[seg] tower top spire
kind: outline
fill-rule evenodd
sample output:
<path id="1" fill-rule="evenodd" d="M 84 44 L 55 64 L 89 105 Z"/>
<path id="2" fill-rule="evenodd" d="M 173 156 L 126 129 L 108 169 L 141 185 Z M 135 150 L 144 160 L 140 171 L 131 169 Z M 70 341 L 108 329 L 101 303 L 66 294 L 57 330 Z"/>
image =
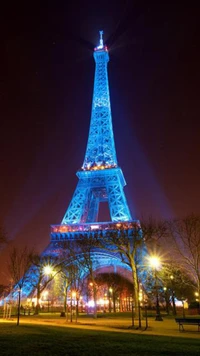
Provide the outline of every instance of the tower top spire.
<path id="1" fill-rule="evenodd" d="M 103 38 L 103 34 L 104 34 L 103 30 L 101 30 L 99 32 L 100 36 L 99 45 L 97 47 L 96 46 L 94 50 L 96 51 L 101 50 L 99 51 L 106 50 L 107 52 L 107 46 L 104 45 Z"/>
<path id="2" fill-rule="evenodd" d="M 99 31 L 100 37 L 100 43 L 98 47 L 99 48 L 103 48 L 104 44 L 103 43 L 103 30 L 101 30 Z"/>

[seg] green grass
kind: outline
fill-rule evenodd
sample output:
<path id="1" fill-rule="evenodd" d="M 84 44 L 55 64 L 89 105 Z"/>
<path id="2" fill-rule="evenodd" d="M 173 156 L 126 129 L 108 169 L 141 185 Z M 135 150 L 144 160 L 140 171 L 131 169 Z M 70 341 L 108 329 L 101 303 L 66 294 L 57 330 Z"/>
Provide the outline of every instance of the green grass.
<path id="1" fill-rule="evenodd" d="M 21 356 L 25 355 L 32 356 L 52 356 L 50 355 L 59 356 L 77 356 L 81 355 L 110 356 L 140 355 L 144 356 L 148 355 L 182 355 L 199 355 L 200 344 L 200 340 L 196 339 L 160 336 L 152 336 L 144 334 L 137 335 L 137 334 L 108 331 L 87 330 L 79 328 L 73 328 L 41 325 L 27 324 L 18 326 L 5 323 L 0 323 L 0 356 L 7 355 Z"/>

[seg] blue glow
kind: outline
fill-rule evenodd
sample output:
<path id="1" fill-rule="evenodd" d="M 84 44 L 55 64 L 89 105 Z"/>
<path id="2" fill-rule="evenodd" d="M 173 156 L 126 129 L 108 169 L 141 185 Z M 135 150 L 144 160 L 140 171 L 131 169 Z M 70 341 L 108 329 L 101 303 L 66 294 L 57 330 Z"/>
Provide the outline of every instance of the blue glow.
<path id="1" fill-rule="evenodd" d="M 95 73 L 91 120 L 90 125 L 89 136 L 84 160 L 82 168 L 77 174 L 79 180 L 75 192 L 63 219 L 60 225 L 56 225 L 52 226 L 51 235 L 51 241 L 41 256 L 59 256 L 62 252 L 62 241 L 68 239 L 74 240 L 78 237 L 99 234 L 102 236 L 109 236 L 113 231 L 117 231 L 120 237 L 120 228 L 126 229 L 129 236 L 132 236 L 135 226 L 140 226 L 138 221 L 132 219 L 123 189 L 126 184 L 122 171 L 117 162 L 112 123 L 108 78 L 107 65 L 109 58 L 107 47 L 103 44 L 103 31 L 100 31 L 100 45 L 94 49 L 94 57 L 96 65 Z M 130 270 L 128 266 L 122 262 L 119 254 L 110 251 L 102 251 L 95 247 L 91 250 L 94 270 L 110 266 L 119 267 Z M 32 266 L 27 273 L 27 282 L 23 289 L 23 293 L 28 297 L 33 291 L 33 280 L 37 281 L 38 277 L 39 271 L 36 267 Z M 107 201 L 108 203 L 111 218 L 111 222 L 102 223 L 98 222 L 99 203 Z M 83 268 L 82 273 L 82 278 L 85 278 L 87 273 Z M 15 286 L 13 294 L 17 298 L 17 286 Z M 65 263 L 71 263 L 71 260 Z"/>
<path id="2" fill-rule="evenodd" d="M 100 35 L 100 43 L 98 47 L 96 48 L 99 49 L 103 49 L 104 46 L 103 41 L 103 31 L 99 31 Z"/>
<path id="3" fill-rule="evenodd" d="M 95 73 L 91 118 L 89 134 L 85 156 L 82 168 L 77 174 L 79 181 L 70 204 L 62 221 L 62 224 L 69 224 L 90 223 L 98 221 L 99 202 L 107 201 L 109 206 L 111 220 L 114 222 L 127 221 L 131 221 L 132 219 L 123 189 L 126 184 L 121 168 L 118 166 L 115 147 L 113 131 L 108 78 L 107 67 L 109 56 L 107 48 L 103 42 L 103 31 L 100 31 L 100 45 L 94 49 L 94 59 L 96 64 Z"/>

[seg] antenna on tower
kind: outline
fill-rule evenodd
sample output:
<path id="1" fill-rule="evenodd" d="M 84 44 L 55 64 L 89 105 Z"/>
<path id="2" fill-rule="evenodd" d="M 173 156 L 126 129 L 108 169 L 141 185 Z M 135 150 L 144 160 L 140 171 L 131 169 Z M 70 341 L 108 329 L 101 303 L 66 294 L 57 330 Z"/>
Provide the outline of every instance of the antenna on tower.
<path id="1" fill-rule="evenodd" d="M 100 43 L 99 47 L 103 48 L 104 44 L 103 43 L 103 30 L 101 30 L 100 32 L 99 30 L 100 38 Z"/>
<path id="2" fill-rule="evenodd" d="M 103 41 L 103 30 L 101 30 L 100 32 L 99 30 L 100 38 L 99 46 L 97 46 L 97 49 L 103 49 L 104 46 Z"/>

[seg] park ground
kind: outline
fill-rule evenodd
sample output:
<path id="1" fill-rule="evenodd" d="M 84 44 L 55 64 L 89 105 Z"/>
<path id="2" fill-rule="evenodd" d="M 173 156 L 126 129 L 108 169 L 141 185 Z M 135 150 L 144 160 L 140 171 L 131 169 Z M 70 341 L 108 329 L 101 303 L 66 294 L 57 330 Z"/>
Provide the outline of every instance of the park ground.
<path id="1" fill-rule="evenodd" d="M 148 318 L 148 328 L 146 328 L 146 321 L 142 319 L 142 329 L 137 328 L 138 323 L 137 319 L 133 329 L 130 315 L 121 316 L 103 315 L 96 319 L 86 316 L 80 316 L 77 322 L 67 322 L 66 318 L 62 318 L 57 314 L 42 314 L 38 316 L 21 316 L 19 326 L 16 325 L 16 318 L 14 317 L 9 320 L 0 319 L 0 355 L 10 355 L 19 356 L 26 355 L 33 356 L 48 355 L 61 356 L 68 355 L 72 356 L 87 355 L 103 356 L 144 355 L 200 355 L 200 333 L 197 326 L 185 325 L 185 332 L 179 332 L 178 326 L 175 322 L 174 318 L 166 317 L 161 321 L 157 321 L 153 318 Z"/>

